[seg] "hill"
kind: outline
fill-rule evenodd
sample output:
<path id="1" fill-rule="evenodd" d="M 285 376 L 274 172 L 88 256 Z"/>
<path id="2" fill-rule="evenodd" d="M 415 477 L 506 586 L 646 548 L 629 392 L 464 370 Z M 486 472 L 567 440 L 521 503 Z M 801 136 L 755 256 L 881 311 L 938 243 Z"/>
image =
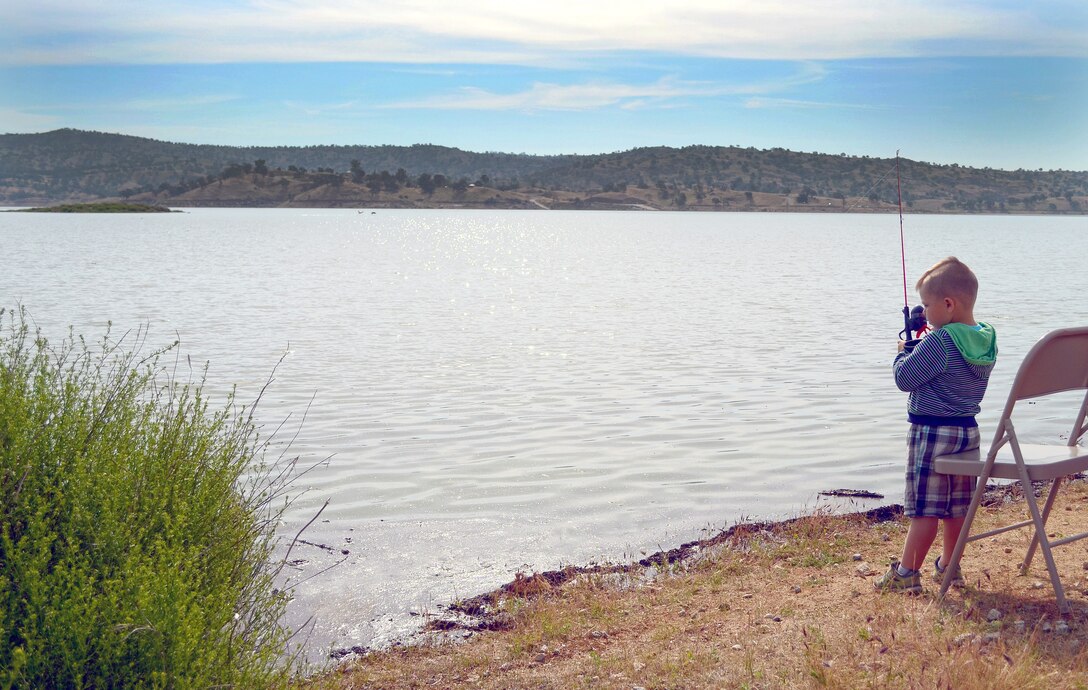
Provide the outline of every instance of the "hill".
<path id="1" fill-rule="evenodd" d="M 895 210 L 897 197 L 893 159 L 733 147 L 696 146 L 641 148 L 608 154 L 548 156 L 490 152 L 478 153 L 434 145 L 389 146 L 232 147 L 173 143 L 123 135 L 65 129 L 38 134 L 0 134 L 0 204 L 20 206 L 121 199 L 179 206 L 273 206 L 581 208 L 628 208 L 725 210 Z M 1083 213 L 1088 211 L 1088 172 L 979 169 L 901 160 L 904 203 L 914 212 Z"/>

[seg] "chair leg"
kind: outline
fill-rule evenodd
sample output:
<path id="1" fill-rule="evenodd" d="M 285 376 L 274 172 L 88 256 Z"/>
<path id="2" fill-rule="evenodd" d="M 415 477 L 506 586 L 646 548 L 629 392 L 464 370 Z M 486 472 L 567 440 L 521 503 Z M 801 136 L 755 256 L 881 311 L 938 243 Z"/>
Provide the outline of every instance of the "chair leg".
<path id="1" fill-rule="evenodd" d="M 1063 480 L 1064 479 L 1059 477 L 1053 481 L 1041 517 L 1044 525 L 1047 523 L 1050 513 Z M 1033 559 L 1034 553 L 1039 543 L 1040 537 L 1039 533 L 1036 531 L 1033 536 L 1023 563 L 1021 567 L 1021 575 L 1026 575 L 1027 572 Z M 1043 538 L 1047 537 L 1044 532 Z"/>
<path id="2" fill-rule="evenodd" d="M 1036 535 L 1033 541 L 1037 541 L 1042 550 L 1050 576 L 1051 582 L 1055 592 L 1059 611 L 1063 614 L 1070 613 L 1070 607 L 1064 595 L 1064 591 L 1058 573 L 1046 531 L 1045 523 L 1033 494 L 1029 488 L 1024 494 L 1035 525 Z M 1030 480 L 1024 482 L 1025 486 L 1030 487 Z"/>

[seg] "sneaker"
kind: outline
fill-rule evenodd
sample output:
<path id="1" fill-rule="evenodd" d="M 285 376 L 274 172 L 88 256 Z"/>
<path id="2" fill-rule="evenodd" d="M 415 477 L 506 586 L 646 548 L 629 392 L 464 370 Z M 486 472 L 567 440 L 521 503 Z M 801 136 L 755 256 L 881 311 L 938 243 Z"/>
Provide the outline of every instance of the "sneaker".
<path id="1" fill-rule="evenodd" d="M 947 569 L 939 564 L 939 555 L 934 563 L 934 570 L 933 581 L 942 585 L 946 570 Z M 959 566 L 957 563 L 950 585 L 952 587 L 962 588 L 966 585 Z"/>
<path id="2" fill-rule="evenodd" d="M 903 576 L 899 574 L 898 569 L 900 562 L 896 561 L 891 564 L 889 571 L 875 581 L 874 582 L 874 588 L 879 591 L 886 592 L 900 592 L 912 594 L 920 594 L 922 590 L 920 573 L 916 572 L 908 576 Z"/>

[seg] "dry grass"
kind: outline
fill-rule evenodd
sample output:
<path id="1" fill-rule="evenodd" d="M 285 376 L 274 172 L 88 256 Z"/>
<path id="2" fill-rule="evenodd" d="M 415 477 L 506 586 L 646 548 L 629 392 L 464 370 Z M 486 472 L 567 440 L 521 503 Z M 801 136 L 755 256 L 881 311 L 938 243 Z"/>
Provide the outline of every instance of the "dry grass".
<path id="1" fill-rule="evenodd" d="M 1061 619 L 1040 555 L 1025 578 L 1017 574 L 1028 534 L 1024 529 L 970 545 L 963 564 L 969 585 L 938 602 L 936 584 L 926 579 L 927 593 L 914 597 L 873 592 L 872 582 L 903 545 L 905 520 L 872 524 L 860 516 L 817 515 L 766 529 L 736 530 L 729 540 L 648 579 L 640 568 L 622 574 L 585 575 L 526 599 L 507 597 L 499 603 L 509 624 L 506 630 L 475 633 L 464 643 L 435 642 L 373 653 L 349 663 L 320 683 L 339 688 L 934 688 L 1088 688 L 1088 539 L 1055 550 L 1073 613 Z M 1088 524 L 1088 483 L 1071 485 L 1049 521 L 1053 532 L 1074 533 Z M 978 524 L 1002 524 L 1020 519 L 1025 510 L 1022 500 L 981 511 Z M 987 620 L 992 609 L 1002 612 L 999 621 Z M 858 574 L 869 563 L 873 574 Z"/>

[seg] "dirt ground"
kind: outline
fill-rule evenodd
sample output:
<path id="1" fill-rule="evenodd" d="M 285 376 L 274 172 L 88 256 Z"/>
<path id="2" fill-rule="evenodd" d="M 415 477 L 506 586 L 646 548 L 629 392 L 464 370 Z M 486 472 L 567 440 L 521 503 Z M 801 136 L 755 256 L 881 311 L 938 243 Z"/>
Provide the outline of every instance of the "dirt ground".
<path id="1" fill-rule="evenodd" d="M 657 563 L 554 574 L 526 574 L 492 595 L 461 603 L 461 610 L 486 614 L 482 617 L 436 617 L 431 632 L 407 646 L 346 658 L 336 670 L 315 680 L 313 685 L 341 688 L 790 688 L 811 687 L 1088 688 L 1088 539 L 1057 548 L 1054 553 L 1072 612 L 1061 616 L 1041 553 L 1037 554 L 1026 577 L 1018 573 L 1031 533 L 1020 529 L 969 544 L 962 565 L 968 585 L 941 599 L 930 568 L 923 573 L 925 592 L 917 596 L 877 593 L 872 584 L 901 550 L 907 523 L 894 509 L 850 516 L 814 515 L 771 525 L 739 526 L 712 540 L 658 556 Z M 1050 534 L 1068 535 L 1088 529 L 1088 484 L 1080 480 L 1064 488 L 1048 524 Z M 992 494 L 976 521 L 976 530 L 1026 519 L 1027 510 L 1017 487 Z"/>

